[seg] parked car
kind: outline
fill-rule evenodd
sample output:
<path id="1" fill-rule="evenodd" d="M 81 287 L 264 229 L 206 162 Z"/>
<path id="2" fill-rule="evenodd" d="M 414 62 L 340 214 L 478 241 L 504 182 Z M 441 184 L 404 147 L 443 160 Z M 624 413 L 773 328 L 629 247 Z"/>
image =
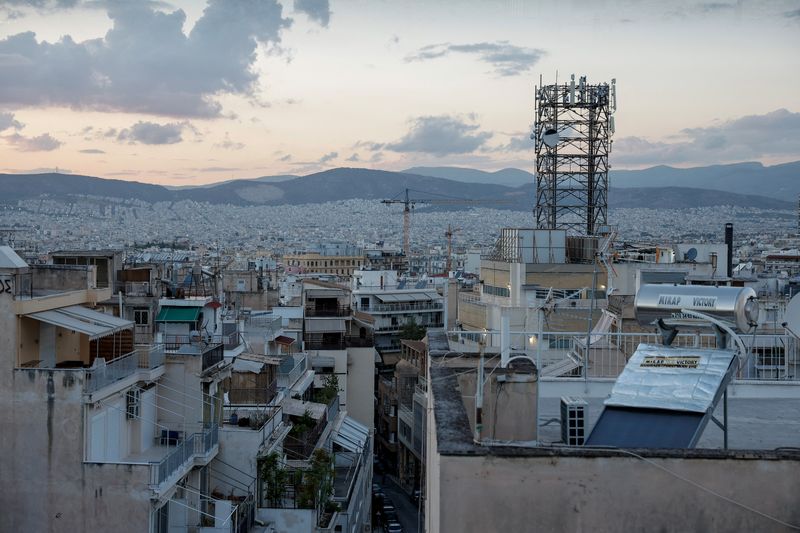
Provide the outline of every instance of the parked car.
<path id="1" fill-rule="evenodd" d="M 418 502 L 421 496 L 421 492 L 419 489 L 415 489 L 410 496 L 412 501 L 416 503 L 417 502 Z"/>
<path id="2" fill-rule="evenodd" d="M 384 530 L 387 533 L 402 533 L 403 530 L 401 525 L 398 522 L 394 521 L 393 522 L 389 522 L 385 525 Z"/>

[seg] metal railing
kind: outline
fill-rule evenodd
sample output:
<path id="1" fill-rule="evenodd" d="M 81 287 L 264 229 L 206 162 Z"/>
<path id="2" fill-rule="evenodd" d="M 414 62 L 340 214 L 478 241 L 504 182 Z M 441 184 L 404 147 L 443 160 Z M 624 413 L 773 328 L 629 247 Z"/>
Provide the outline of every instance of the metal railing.
<path id="1" fill-rule="evenodd" d="M 150 484 L 154 486 L 160 485 L 174 473 L 196 457 L 206 457 L 219 442 L 218 426 L 214 425 L 212 427 L 201 432 L 192 434 L 175 446 L 175 448 L 160 461 L 150 463 Z"/>
<path id="2" fill-rule="evenodd" d="M 86 378 L 85 383 L 85 391 L 88 393 L 93 393 L 108 385 L 125 378 L 137 372 L 139 368 L 139 358 L 137 352 L 134 351 L 104 363 L 97 360 L 94 367 L 85 371 Z"/>
<path id="3" fill-rule="evenodd" d="M 511 355 L 524 353 L 533 359 L 540 357 L 542 375 L 552 377 L 586 376 L 600 378 L 616 378 L 641 343 L 652 344 L 662 344 L 661 336 L 655 333 L 625 333 L 619 332 L 591 333 L 587 350 L 587 332 L 549 332 L 543 333 L 511 332 Z M 791 381 L 800 381 L 800 342 L 789 334 L 757 334 L 741 336 L 748 353 L 740 361 L 740 367 L 735 377 L 740 380 Z M 717 348 L 717 336 L 709 333 L 684 333 L 676 335 L 672 347 Z M 499 333 L 494 331 L 483 334 L 478 332 L 453 332 L 449 338 L 457 344 L 474 351 L 480 336 L 498 336 L 490 342 L 487 338 L 487 345 L 498 345 Z"/>
<path id="4" fill-rule="evenodd" d="M 338 393 L 331 401 L 328 406 L 326 412 L 327 420 L 330 424 L 335 420 L 340 410 L 339 400 Z"/>
<path id="5" fill-rule="evenodd" d="M 202 357 L 202 370 L 205 371 L 220 362 L 224 359 L 224 350 L 223 345 L 218 344 L 214 347 L 208 350 L 203 352 Z"/>
<path id="6" fill-rule="evenodd" d="M 185 345 L 194 345 L 203 346 L 219 344 L 224 345 L 226 349 L 237 346 L 240 341 L 238 332 L 234 332 L 226 335 L 209 335 L 205 334 L 197 335 L 163 335 L 163 343 L 167 350 L 176 350 Z"/>
<path id="7" fill-rule="evenodd" d="M 153 369 L 164 364 L 165 354 L 163 345 L 159 344 L 160 345 L 146 346 L 138 346 L 136 350 L 138 354 L 138 368 L 143 369 Z"/>
<path id="8" fill-rule="evenodd" d="M 348 306 L 341 306 L 334 308 L 325 308 L 305 307 L 305 318 L 334 317 L 345 317 L 349 316 L 351 311 Z"/>
<path id="9" fill-rule="evenodd" d="M 424 303 L 408 303 L 374 304 L 367 306 L 361 306 L 358 310 L 365 312 L 384 312 L 407 311 L 426 311 L 442 309 L 444 304 L 441 302 L 426 302 Z"/>
<path id="10" fill-rule="evenodd" d="M 277 378 L 265 387 L 255 388 L 257 387 L 243 388 L 240 387 L 228 389 L 228 397 L 231 405 L 265 405 L 271 403 L 277 392 Z"/>
<path id="11" fill-rule="evenodd" d="M 277 382 L 278 387 L 286 389 L 292 387 L 306 370 L 306 365 L 307 361 L 305 355 L 301 355 L 299 360 L 290 371 L 286 372 L 279 371 Z"/>
<path id="12" fill-rule="evenodd" d="M 116 282 L 115 290 L 129 296 L 140 296 L 144 297 L 153 295 L 151 285 L 149 282 L 136 282 L 129 281 L 125 282 Z"/>

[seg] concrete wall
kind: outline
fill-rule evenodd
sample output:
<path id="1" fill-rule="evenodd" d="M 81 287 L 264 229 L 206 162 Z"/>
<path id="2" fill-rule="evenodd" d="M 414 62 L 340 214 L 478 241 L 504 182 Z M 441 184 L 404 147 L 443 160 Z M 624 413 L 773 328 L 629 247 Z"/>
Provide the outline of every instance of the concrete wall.
<path id="1" fill-rule="evenodd" d="M 347 395 L 346 408 L 349 416 L 370 429 L 374 430 L 374 415 L 375 359 L 376 353 L 373 347 L 361 348 L 351 348 L 347 348 L 348 358 Z"/>
<path id="2" fill-rule="evenodd" d="M 0 496 L 0 531 L 72 532 L 83 531 L 148 531 L 151 507 L 148 493 L 149 470 L 147 465 L 94 464 L 83 463 L 84 435 L 82 392 L 82 371 L 29 369 L 11 370 L 7 368 L 0 369 L 0 404 L 8 408 L 0 410 Z M 9 359 L 9 351 L 0 352 L 4 362 Z"/>
<path id="3" fill-rule="evenodd" d="M 95 266 L 49 265 L 37 265 L 32 267 L 34 291 L 39 290 L 55 290 L 60 291 L 83 290 L 96 286 L 95 279 Z"/>
<path id="4" fill-rule="evenodd" d="M 275 533 L 284 533 L 313 532 L 316 528 L 316 514 L 315 510 L 298 509 L 290 509 L 258 508 L 256 518 L 273 527 Z"/>
<path id="5" fill-rule="evenodd" d="M 442 456 L 430 471 L 431 476 L 439 475 L 438 486 L 429 484 L 437 493 L 430 493 L 431 532 L 535 531 L 610 532 L 658 531 L 663 532 L 712 531 L 786 531 L 785 527 L 692 486 L 639 459 L 632 457 L 556 457 Z M 652 461 L 678 475 L 688 478 L 725 496 L 791 523 L 800 524 L 800 508 L 797 504 L 797 494 L 800 489 L 800 461 L 755 459 L 657 458 Z"/>

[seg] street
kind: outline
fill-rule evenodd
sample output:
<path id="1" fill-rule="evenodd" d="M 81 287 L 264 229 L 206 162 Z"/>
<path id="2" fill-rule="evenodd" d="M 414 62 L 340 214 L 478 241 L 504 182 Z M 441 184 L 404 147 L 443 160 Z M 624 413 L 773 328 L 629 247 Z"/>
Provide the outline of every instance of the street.
<path id="1" fill-rule="evenodd" d="M 404 533 L 419 533 L 418 527 L 418 511 L 417 504 L 411 500 L 405 491 L 404 491 L 387 476 L 382 476 L 379 474 L 374 476 L 374 481 L 378 483 L 382 488 L 385 496 L 391 500 L 395 507 L 398 517 L 400 523 L 403 528 Z M 382 531 L 381 527 L 378 531 Z"/>

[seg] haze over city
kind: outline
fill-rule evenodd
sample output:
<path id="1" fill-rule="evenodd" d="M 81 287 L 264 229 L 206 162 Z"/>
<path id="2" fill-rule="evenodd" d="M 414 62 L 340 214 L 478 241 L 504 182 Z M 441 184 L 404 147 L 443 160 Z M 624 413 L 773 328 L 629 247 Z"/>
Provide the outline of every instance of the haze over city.
<path id="1" fill-rule="evenodd" d="M 663 164 L 682 167 L 751 161 L 774 164 L 800 159 L 800 118 L 797 88 L 800 84 L 800 5 L 796 2 L 537 2 L 518 0 L 487 2 L 418 2 L 297 0 L 293 2 L 152 1 L 6 0 L 0 9 L 0 173 L 54 171 L 173 185 L 190 185 L 266 175 L 300 175 L 340 166 L 399 170 L 417 166 L 464 166 L 488 170 L 533 167 L 533 143 L 529 139 L 535 83 L 567 80 L 571 73 L 586 74 L 591 83 L 616 79 L 620 99 L 612 160 L 613 168 L 640 168 Z"/>

